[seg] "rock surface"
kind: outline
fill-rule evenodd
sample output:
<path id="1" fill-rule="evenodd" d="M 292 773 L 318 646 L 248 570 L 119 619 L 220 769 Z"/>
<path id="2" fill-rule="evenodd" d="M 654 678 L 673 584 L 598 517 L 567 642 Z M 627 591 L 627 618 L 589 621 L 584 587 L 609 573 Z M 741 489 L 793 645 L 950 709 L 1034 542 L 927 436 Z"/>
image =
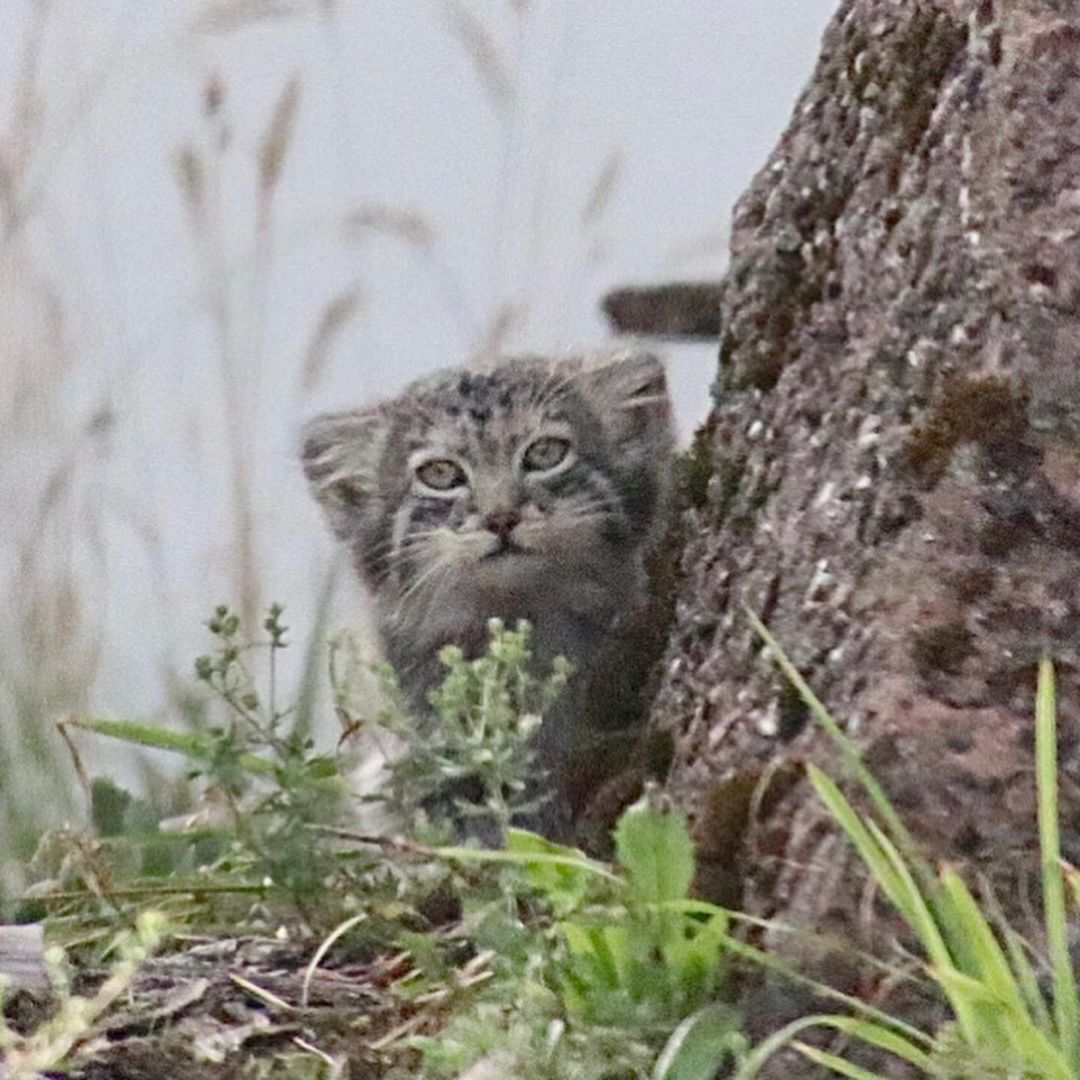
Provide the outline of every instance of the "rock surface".
<path id="1" fill-rule="evenodd" d="M 1014 909 L 1037 862 L 1032 748 L 1035 665 L 1045 651 L 1059 663 L 1062 825 L 1066 858 L 1080 862 L 1080 140 L 1080 3 L 1070 0 L 846 0 L 826 33 L 821 60 L 784 137 L 734 211 L 731 267 L 722 292 L 718 401 L 696 448 L 704 462 L 665 675 L 653 716 L 677 741 L 670 787 L 696 815 L 699 840 L 721 878 L 720 892 L 752 912 L 872 940 L 877 910 L 854 859 L 792 764 L 814 759 L 838 773 L 835 751 L 763 652 L 744 615 L 744 605 L 760 614 L 837 718 L 846 724 L 913 830 L 933 855 L 990 875 Z"/>

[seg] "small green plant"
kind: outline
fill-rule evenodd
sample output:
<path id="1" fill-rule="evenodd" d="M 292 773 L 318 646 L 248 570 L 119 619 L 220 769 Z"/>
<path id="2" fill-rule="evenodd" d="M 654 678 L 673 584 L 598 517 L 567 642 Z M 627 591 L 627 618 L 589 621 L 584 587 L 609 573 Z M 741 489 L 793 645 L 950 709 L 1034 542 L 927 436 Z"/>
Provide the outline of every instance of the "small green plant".
<path id="1" fill-rule="evenodd" d="M 46 950 L 45 957 L 57 1005 L 49 1017 L 28 1034 L 18 1033 L 7 1025 L 3 1012 L 4 987 L 0 979 L 0 1062 L 3 1066 L 2 1075 L 13 1080 L 36 1078 L 46 1070 L 62 1069 L 65 1060 L 74 1045 L 89 1036 L 98 1017 L 128 990 L 140 966 L 159 948 L 166 931 L 165 921 L 159 913 L 147 911 L 139 916 L 133 929 L 119 934 L 111 951 L 115 957 L 107 977 L 92 996 L 75 995 L 71 991 L 62 950 L 54 946 Z"/>
<path id="2" fill-rule="evenodd" d="M 204 699 L 218 709 L 214 721 L 196 710 L 194 730 L 181 731 L 129 721 L 75 716 L 63 725 L 182 755 L 188 765 L 187 780 L 202 789 L 199 807 L 172 830 L 161 830 L 148 804 L 105 781 L 86 779 L 97 836 L 57 835 L 42 847 L 40 878 L 53 879 L 53 889 L 36 889 L 40 902 L 48 902 L 49 892 L 78 896 L 82 879 L 116 899 L 156 892 L 180 897 L 186 888 L 199 895 L 191 913 L 196 922 L 227 903 L 229 921 L 243 916 L 231 899 L 263 908 L 272 900 L 281 918 L 297 908 L 309 925 L 334 925 L 363 905 L 372 916 L 364 933 L 393 935 L 404 921 L 423 924 L 415 909 L 431 891 L 449 887 L 447 864 L 425 852 L 424 844 L 464 834 L 498 844 L 510 823 L 536 811 L 542 790 L 529 741 L 544 712 L 564 688 L 570 669 L 560 659 L 544 679 L 533 673 L 527 624 L 511 629 L 494 620 L 488 653 L 470 661 L 455 647 L 443 650 L 444 682 L 431 696 L 431 713 L 418 717 L 407 712 L 390 669 L 376 669 L 382 694 L 362 693 L 359 682 L 373 674 L 341 635 L 318 649 L 310 647 L 297 705 L 282 709 L 277 696 L 277 661 L 288 640 L 280 606 L 272 606 L 255 641 L 247 640 L 239 615 L 221 605 L 207 624 L 216 646 L 194 663 Z M 403 843 L 354 831 L 356 816 L 349 772 L 354 764 L 351 748 L 319 753 L 310 735 L 314 705 L 311 669 L 324 655 L 328 660 L 331 700 L 345 737 L 366 728 L 396 735 L 403 750 L 390 760 L 383 787 L 367 797 L 387 806 L 394 817 L 393 830 L 408 837 Z M 467 886 L 486 896 L 480 881 Z"/>
<path id="3" fill-rule="evenodd" d="M 452 1077 L 483 1061 L 502 1075 L 549 1080 L 591 1077 L 711 1080 L 705 1057 L 734 1060 L 744 1048 L 737 1021 L 722 1003 L 728 957 L 738 944 L 728 937 L 728 912 L 688 899 L 695 859 L 686 819 L 652 792 L 623 815 L 615 835 L 616 867 L 512 826 L 538 809 L 536 767 L 529 739 L 570 675 L 561 661 L 546 675 L 533 669 L 528 627 L 491 622 L 488 652 L 472 660 L 453 647 L 442 654 L 446 679 L 432 695 L 430 716 L 414 717 L 404 708 L 391 672 L 380 668 L 383 706 L 380 714 L 349 686 L 358 673 L 340 639 L 329 650 L 332 703 L 345 732 L 376 725 L 396 735 L 404 749 L 390 760 L 385 788 L 374 797 L 393 810 L 407 837 L 395 839 L 352 832 L 344 793 L 346 754 L 318 754 L 309 736 L 310 712 L 279 707 L 275 659 L 287 643 L 280 608 L 273 607 L 256 642 L 245 642 L 240 617 L 220 607 L 208 624 L 216 647 L 196 662 L 196 677 L 219 707 L 220 721 L 185 732 L 99 719 L 72 719 L 73 726 L 184 755 L 190 780 L 217 794 L 226 819 L 190 838 L 185 858 L 162 864 L 161 889 L 179 904 L 179 918 L 206 926 L 215 889 L 262 912 L 276 899 L 276 918 L 288 918 L 288 903 L 299 909 L 308 927 L 336 922 L 310 963 L 313 971 L 334 947 L 384 954 L 404 950 L 410 960 L 390 991 L 405 1014 L 424 1016 L 430 1034 L 402 1039 L 396 1050 L 420 1052 L 424 1077 Z M 146 903 L 145 863 L 119 857 L 136 839 L 132 823 L 138 818 L 140 851 L 162 840 L 139 801 L 97 780 L 92 786 L 98 835 L 81 856 L 109 899 L 119 904 L 136 874 L 132 895 Z M 432 838 L 464 835 L 468 841 L 457 847 L 431 847 Z M 476 846 L 477 826 L 503 846 Z M 70 842 L 56 852 L 57 861 L 70 861 Z"/>
<path id="4" fill-rule="evenodd" d="M 139 745 L 181 753 L 189 764 L 187 779 L 202 782 L 216 804 L 225 810 L 224 820 L 188 834 L 191 843 L 201 845 L 198 862 L 179 855 L 172 869 L 214 864 L 219 871 L 284 890 L 301 906 L 320 894 L 337 864 L 328 844 L 313 843 L 311 826 L 337 822 L 343 816 L 347 794 L 341 755 L 315 753 L 308 714 L 293 708 L 280 708 L 277 686 L 278 656 L 288 646 L 281 605 L 272 604 L 262 624 L 263 637 L 246 641 L 239 616 L 225 606 L 219 606 L 207 624 L 216 646 L 195 661 L 195 676 L 222 708 L 223 720 L 195 731 L 179 732 L 151 725 L 94 718 L 76 718 L 67 724 Z M 260 690 L 252 662 L 261 655 L 265 660 L 265 690 Z"/>
<path id="5" fill-rule="evenodd" d="M 617 869 L 592 861 L 575 849 L 554 844 L 528 832 L 510 829 L 505 852 L 482 852 L 466 848 L 444 849 L 442 855 L 457 860 L 493 862 L 506 868 L 504 888 L 515 903 L 490 909 L 472 925 L 477 948 L 489 948 L 495 967 L 493 980 L 436 1036 L 414 1041 L 423 1051 L 427 1077 L 450 1077 L 481 1059 L 502 1070 L 498 1075 L 549 1080 L 572 1080 L 579 1077 L 653 1077 L 657 1080 L 710 1080 L 720 1058 L 741 1054 L 744 1044 L 734 1012 L 716 1001 L 724 987 L 730 943 L 726 911 L 687 900 L 694 869 L 693 848 L 686 819 L 651 794 L 625 812 L 616 830 Z M 518 911 L 527 897 L 532 911 L 524 922 Z M 714 1056 L 706 1066 L 702 1059 L 703 1043 Z"/>
<path id="6" fill-rule="evenodd" d="M 442 683 L 430 696 L 432 717 L 414 716 L 402 705 L 391 669 L 381 668 L 384 695 L 391 704 L 377 722 L 400 739 L 405 750 L 393 764 L 386 792 L 379 797 L 404 819 L 413 832 L 429 837 L 432 816 L 436 816 L 436 835 L 454 819 L 464 821 L 473 835 L 492 835 L 497 841 L 515 820 L 526 818 L 540 808 L 542 786 L 536 783 L 536 762 L 528 739 L 539 726 L 544 714 L 563 691 L 570 674 L 570 665 L 560 656 L 545 679 L 532 673 L 529 625 L 522 621 L 512 630 L 495 618 L 489 624 L 489 650 L 470 662 L 457 646 L 446 646 L 439 655 L 446 674 Z"/>
<path id="7" fill-rule="evenodd" d="M 272 604 L 263 624 L 266 639 L 246 644 L 240 642 L 240 617 L 221 606 L 207 625 L 218 643 L 215 651 L 197 659 L 195 666 L 197 676 L 227 707 L 228 723 L 210 730 L 209 760 L 189 772 L 192 779 L 202 776 L 229 801 L 234 829 L 247 849 L 255 856 L 256 872 L 281 884 L 300 899 L 319 893 L 335 865 L 327 846 L 312 843 L 311 825 L 338 822 L 343 815 L 346 792 L 340 755 L 315 753 L 309 718 L 293 708 L 281 709 L 277 697 L 277 657 L 286 644 L 281 605 Z M 267 656 L 267 689 L 261 696 L 244 656 L 261 649 Z M 267 782 L 260 786 L 245 765 L 252 755 L 269 764 Z M 250 792 L 254 798 L 238 802 Z"/>
<path id="8" fill-rule="evenodd" d="M 855 846 L 882 891 L 918 935 L 926 955 L 926 973 L 941 990 L 955 1020 L 932 1037 L 881 1014 L 861 1016 L 817 1015 L 798 1018 L 753 1050 L 738 1073 L 739 1080 L 749 1080 L 779 1048 L 792 1045 L 808 1059 L 841 1075 L 873 1080 L 878 1074 L 859 1068 L 842 1057 L 799 1042 L 800 1034 L 815 1027 L 830 1027 L 893 1054 L 932 1076 L 959 1078 L 1023 1077 L 1027 1080 L 1076 1080 L 1080 1075 L 1080 999 L 1070 956 L 1065 900 L 1065 877 L 1061 863 L 1057 803 L 1056 711 L 1053 666 L 1047 659 L 1040 663 L 1035 717 L 1038 814 L 1042 859 L 1043 902 L 1048 950 L 1043 966 L 1050 974 L 1050 990 L 1045 990 L 1030 948 L 1004 919 L 986 915 L 958 873 L 946 865 L 937 873 L 927 866 L 882 791 L 858 758 L 857 751 L 761 623 L 754 619 L 756 627 L 784 671 L 855 768 L 855 774 L 879 816 L 859 813 L 827 775 L 810 765 L 811 784 Z"/>
<path id="9" fill-rule="evenodd" d="M 695 868 L 694 849 L 685 817 L 669 808 L 658 808 L 643 801 L 625 811 L 615 832 L 617 858 L 624 872 L 623 906 L 591 913 L 586 909 L 558 922 L 556 929 L 566 946 L 556 976 L 560 994 L 570 1014 L 591 1023 L 624 1025 L 646 1033 L 667 1033 L 689 1013 L 716 999 L 724 974 L 728 919 L 718 910 L 708 916 L 688 915 L 677 906 L 687 900 Z"/>

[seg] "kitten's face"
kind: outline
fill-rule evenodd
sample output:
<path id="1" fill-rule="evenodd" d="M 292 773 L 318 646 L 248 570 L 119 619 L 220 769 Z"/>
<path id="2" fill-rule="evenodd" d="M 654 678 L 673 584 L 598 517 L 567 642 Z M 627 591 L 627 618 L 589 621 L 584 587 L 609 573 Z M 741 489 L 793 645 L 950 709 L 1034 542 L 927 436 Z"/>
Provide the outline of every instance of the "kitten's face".
<path id="1" fill-rule="evenodd" d="M 318 418 L 306 429 L 304 468 L 339 537 L 351 546 L 372 589 L 391 589 L 398 599 L 464 589 L 483 593 L 542 587 L 545 576 L 634 555 L 650 534 L 665 494 L 671 446 L 670 413 L 662 367 L 654 358 L 638 354 L 590 367 L 581 361 L 511 360 L 488 374 L 451 370 L 414 384 L 398 399 L 369 410 Z"/>

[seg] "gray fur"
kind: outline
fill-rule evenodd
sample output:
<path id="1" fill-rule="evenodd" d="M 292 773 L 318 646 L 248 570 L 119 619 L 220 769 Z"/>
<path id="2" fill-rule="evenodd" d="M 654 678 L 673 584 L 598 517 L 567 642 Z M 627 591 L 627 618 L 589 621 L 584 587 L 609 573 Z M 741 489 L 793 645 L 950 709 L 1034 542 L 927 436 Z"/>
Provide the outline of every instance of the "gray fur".
<path id="1" fill-rule="evenodd" d="M 662 364 L 650 354 L 631 352 L 603 357 L 507 360 L 488 373 L 450 369 L 411 384 L 400 397 L 371 408 L 317 417 L 304 429 L 303 464 L 313 492 L 375 600 L 379 632 L 387 655 L 413 705 L 420 708 L 439 673 L 437 652 L 451 641 L 474 653 L 484 648 L 488 618 L 528 619 L 533 625 L 535 656 L 543 668 L 559 653 L 570 658 L 578 672 L 561 705 L 546 719 L 536 741 L 541 762 L 558 777 L 572 767 L 589 734 L 581 713 L 591 670 L 622 624 L 638 615 L 649 601 L 644 558 L 666 528 L 673 443 L 670 407 Z M 455 481 L 449 490 L 427 487 L 422 476 L 438 484 Z M 541 468 L 565 450 L 554 468 Z"/>

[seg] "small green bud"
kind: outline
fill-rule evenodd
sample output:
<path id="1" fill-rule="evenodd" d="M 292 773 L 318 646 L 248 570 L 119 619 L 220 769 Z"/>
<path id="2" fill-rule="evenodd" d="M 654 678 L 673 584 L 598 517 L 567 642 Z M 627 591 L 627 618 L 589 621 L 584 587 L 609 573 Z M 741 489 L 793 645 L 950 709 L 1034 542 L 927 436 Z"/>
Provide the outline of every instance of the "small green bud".
<path id="1" fill-rule="evenodd" d="M 438 654 L 440 662 L 447 667 L 452 667 L 462 662 L 464 658 L 463 650 L 457 645 L 450 644 L 443 647 Z"/>

